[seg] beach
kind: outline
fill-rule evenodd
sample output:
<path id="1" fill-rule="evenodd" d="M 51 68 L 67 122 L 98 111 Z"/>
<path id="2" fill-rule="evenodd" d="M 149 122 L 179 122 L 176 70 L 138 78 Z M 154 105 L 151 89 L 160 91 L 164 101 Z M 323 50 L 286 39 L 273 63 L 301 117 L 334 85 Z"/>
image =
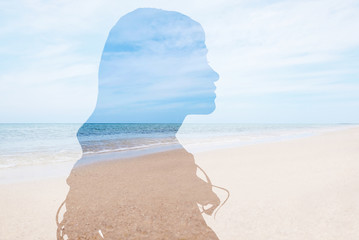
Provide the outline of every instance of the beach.
<path id="1" fill-rule="evenodd" d="M 202 173 L 194 168 L 197 163 L 210 178 L 213 184 L 229 190 L 230 196 L 228 200 L 217 212 L 216 217 L 203 214 L 206 223 L 220 239 L 234 240 L 239 239 L 277 239 L 316 239 L 334 240 L 343 239 L 350 240 L 359 239 L 359 151 L 359 127 L 353 127 L 347 129 L 321 133 L 315 135 L 270 142 L 262 142 L 235 147 L 200 151 L 192 155 L 181 149 L 165 151 L 124 159 L 101 162 L 79 167 L 73 171 L 72 176 L 76 176 L 76 188 L 82 190 L 92 186 L 100 197 L 101 211 L 94 211 L 95 216 L 101 213 L 101 225 L 109 237 L 116 232 L 116 225 L 129 224 L 120 220 L 125 218 L 141 227 L 128 226 L 129 234 L 134 231 L 140 235 L 128 235 L 127 239 L 144 239 L 145 234 L 150 234 L 152 239 L 172 239 L 162 226 L 153 229 L 150 222 L 157 220 L 146 219 L 147 223 L 143 224 L 146 214 L 142 209 L 163 210 L 159 215 L 165 217 L 166 226 L 175 226 L 176 230 L 184 232 L 192 230 L 186 236 L 196 235 L 200 240 L 213 233 L 203 225 L 203 221 L 198 216 L 198 209 L 193 208 L 193 201 L 197 199 L 210 199 L 215 202 L 208 191 L 197 191 L 207 187 Z M 65 181 L 71 168 L 67 167 L 61 174 L 16 182 L 8 182 L 0 184 L 1 203 L 0 222 L 0 239 L 5 240 L 28 239 L 56 239 L 56 212 L 68 194 L 69 188 Z M 117 218 L 116 223 L 109 214 L 113 214 L 119 205 L 107 200 L 116 198 L 120 192 L 128 193 L 121 196 L 126 200 L 117 214 L 121 214 L 122 218 Z M 227 197 L 226 192 L 217 188 L 212 188 L 222 203 Z M 195 171 L 204 180 L 193 187 L 193 175 Z M 83 191 L 73 198 L 75 203 L 89 192 Z M 182 220 L 191 218 L 190 213 L 193 213 L 193 224 L 189 225 Z M 121 173 L 121 178 L 129 181 L 118 182 L 117 173 Z M 178 214 L 183 208 L 189 211 L 182 216 Z M 99 219 L 87 219 L 90 223 Z M 133 209 L 133 205 L 143 207 Z M 170 187 L 177 186 L 175 191 Z M 152 228 L 151 233 L 145 232 Z M 148 212 L 149 217 L 154 213 Z M 194 193 L 198 194 L 193 198 Z"/>

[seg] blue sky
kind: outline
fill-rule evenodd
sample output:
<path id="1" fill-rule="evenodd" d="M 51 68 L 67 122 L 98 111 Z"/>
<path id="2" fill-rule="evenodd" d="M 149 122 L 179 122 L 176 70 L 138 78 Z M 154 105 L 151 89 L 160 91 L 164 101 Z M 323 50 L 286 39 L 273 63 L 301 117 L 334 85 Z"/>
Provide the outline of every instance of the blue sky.
<path id="1" fill-rule="evenodd" d="M 187 117 L 186 122 L 312 122 L 321 123 L 344 122 L 359 122 L 359 31 L 359 2 L 350 0 L 284 1 L 201 1 L 192 2 L 188 0 L 178 1 L 119 1 L 115 0 L 61 1 L 26 0 L 22 1 L 0 1 L 0 100 L 1 122 L 85 122 L 95 107 L 97 92 L 97 79 L 98 69 L 104 44 L 111 28 L 121 16 L 139 7 L 153 7 L 177 11 L 187 15 L 200 23 L 205 30 L 209 64 L 220 76 L 217 86 L 216 110 L 209 115 Z"/>
<path id="2" fill-rule="evenodd" d="M 166 11 L 150 8 L 141 8 L 130 13 L 121 18 L 111 30 L 106 42 L 100 64 L 98 98 L 94 113 L 88 121 L 93 122 L 182 122 L 187 114 L 208 114 L 214 110 L 215 90 L 214 82 L 218 80 L 218 74 L 211 69 L 207 62 L 204 30 L 199 23 L 180 13 L 172 11 Z"/>

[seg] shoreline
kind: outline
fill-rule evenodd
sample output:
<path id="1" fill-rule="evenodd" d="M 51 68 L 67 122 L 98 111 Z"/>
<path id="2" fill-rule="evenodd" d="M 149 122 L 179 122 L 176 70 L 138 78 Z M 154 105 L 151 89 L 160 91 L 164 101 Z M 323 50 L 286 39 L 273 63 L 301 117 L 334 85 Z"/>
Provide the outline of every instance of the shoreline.
<path id="1" fill-rule="evenodd" d="M 329 132 L 308 137 L 268 143 L 255 144 L 238 147 L 201 152 L 194 154 L 195 162 L 203 168 L 214 184 L 229 189 L 231 195 L 228 201 L 218 213 L 216 218 L 204 216 L 206 222 L 222 240 L 244 239 L 251 240 L 263 240 L 271 238 L 291 240 L 316 239 L 335 240 L 340 239 L 358 239 L 359 235 L 359 208 L 357 204 L 359 200 L 359 161 L 359 127 L 353 127 L 349 129 Z M 67 176 L 65 172 L 62 176 L 56 176 L 28 181 L 0 184 L 0 204 L 7 207 L 0 214 L 0 220 L 3 224 L 0 229 L 0 239 L 8 240 L 27 239 L 47 240 L 56 238 L 56 230 L 55 217 L 57 209 L 68 193 Z M 99 162 L 99 172 L 105 174 L 109 170 L 117 171 L 119 160 L 103 164 Z M 135 157 L 136 161 L 126 161 L 133 167 L 129 169 L 137 169 L 142 158 Z M 111 192 L 114 183 L 103 182 L 104 192 Z M 216 191 L 222 202 L 225 197 L 224 192 Z M 165 156 L 169 152 L 163 152 L 152 156 Z M 150 165 L 142 170 L 160 168 Z"/>
<path id="2" fill-rule="evenodd" d="M 40 180 L 48 178 L 67 177 L 73 167 L 74 167 L 78 164 L 85 164 L 85 165 L 99 162 L 112 161 L 112 160 L 134 158 L 162 152 L 174 150 L 183 147 L 189 152 L 193 154 L 198 154 L 206 152 L 221 150 L 229 150 L 233 148 L 239 148 L 248 146 L 289 141 L 299 139 L 303 139 L 324 134 L 351 129 L 359 128 L 359 125 L 344 124 L 333 128 L 298 134 L 294 134 L 282 137 L 267 137 L 261 140 L 246 141 L 242 142 L 228 142 L 222 143 L 216 142 L 212 144 L 207 142 L 207 146 L 196 146 L 196 144 L 186 144 L 186 139 L 182 139 L 179 135 L 178 140 L 179 144 L 173 144 L 150 148 L 146 148 L 137 150 L 123 151 L 117 151 L 102 153 L 83 155 L 87 162 L 80 161 L 81 157 L 72 161 L 52 162 L 39 164 L 14 166 L 0 169 L 0 185 L 5 184 Z"/>

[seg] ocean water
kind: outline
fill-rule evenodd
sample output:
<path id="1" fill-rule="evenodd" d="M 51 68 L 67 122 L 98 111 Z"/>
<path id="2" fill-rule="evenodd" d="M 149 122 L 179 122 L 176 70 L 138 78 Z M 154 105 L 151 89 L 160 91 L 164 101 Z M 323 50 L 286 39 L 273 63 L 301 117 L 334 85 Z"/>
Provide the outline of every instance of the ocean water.
<path id="1" fill-rule="evenodd" d="M 82 155 L 99 157 L 103 156 L 128 156 L 128 154 L 153 152 L 178 147 L 178 143 L 182 144 L 188 151 L 193 153 L 210 149 L 232 147 L 263 142 L 278 141 L 290 138 L 296 138 L 349 127 L 351 125 L 287 124 L 182 124 L 129 124 L 89 124 L 81 128 L 82 124 L 34 124 L 0 124 L 0 169 L 13 168 L 21 166 L 27 166 L 66 162 L 76 162 Z M 178 127 L 180 128 L 176 135 Z"/>
<path id="2" fill-rule="evenodd" d="M 31 123 L 27 124 L 0 124 L 0 169 L 21 166 L 62 162 L 72 161 L 81 157 L 81 148 L 76 137 L 76 133 L 82 124 L 36 124 Z"/>

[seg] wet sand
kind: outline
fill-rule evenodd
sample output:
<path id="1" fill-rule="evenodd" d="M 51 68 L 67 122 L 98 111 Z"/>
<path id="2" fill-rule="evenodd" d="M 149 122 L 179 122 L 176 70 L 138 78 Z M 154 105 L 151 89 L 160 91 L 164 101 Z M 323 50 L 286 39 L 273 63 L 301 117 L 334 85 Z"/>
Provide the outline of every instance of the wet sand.
<path id="1" fill-rule="evenodd" d="M 202 215 L 210 228 L 206 228 L 198 214 L 200 210 L 194 208 L 193 201 L 201 200 L 203 204 L 209 199 L 216 201 L 207 185 L 200 181 L 194 180 L 193 162 L 182 163 L 179 159 L 189 159 L 187 153 L 176 150 L 133 159 L 94 164 L 82 168 L 76 175 L 76 185 L 78 190 L 73 199 L 81 204 L 81 196 L 91 199 L 87 194 L 96 190 L 96 200 L 87 204 L 85 213 L 92 209 L 94 215 L 102 217 L 85 220 L 92 226 L 99 226 L 105 236 L 115 235 L 117 226 L 127 225 L 127 238 L 131 239 L 131 232 L 138 231 L 137 239 L 146 239 L 145 235 L 152 234 L 149 239 L 175 239 L 169 230 L 174 228 L 183 233 L 177 236 L 193 236 L 193 230 L 199 239 L 205 239 L 207 233 L 212 237 L 211 228 L 220 239 L 234 240 L 239 239 L 254 240 L 263 239 L 291 239 L 295 240 L 310 239 L 336 240 L 340 239 L 353 240 L 359 238 L 359 127 L 305 138 L 204 152 L 195 154 L 195 162 L 201 166 L 211 178 L 213 184 L 228 188 L 231 194 L 227 203 L 219 210 L 215 220 L 212 216 Z M 57 209 L 68 193 L 68 187 L 64 177 L 0 185 L 2 211 L 0 213 L 0 239 L 5 240 L 28 239 L 56 239 L 56 228 L 55 217 Z M 223 190 L 212 189 L 222 201 L 227 196 Z M 159 211 L 157 215 L 161 221 L 145 216 L 154 216 L 154 210 Z M 76 221 L 83 219 L 83 215 L 75 213 Z M 98 228 L 91 229 L 81 228 L 97 234 Z M 121 201 L 114 201 L 119 195 L 121 192 Z M 166 225 L 153 224 L 156 220 L 159 224 L 166 221 Z M 76 226 L 72 226 L 72 231 L 76 231 Z M 119 183 L 118 176 L 124 181 Z"/>
<path id="2" fill-rule="evenodd" d="M 197 169 L 192 155 L 183 149 L 151 154 L 130 159 L 123 159 L 91 164 L 74 168 L 67 180 L 70 190 L 66 200 L 66 211 L 61 227 L 61 235 L 66 235 L 71 239 L 100 239 L 100 232 L 107 239 L 194 239 L 213 240 L 218 239 L 213 231 L 207 226 L 197 205 L 219 204 L 219 198 L 211 191 L 211 186 L 196 176 Z"/>

